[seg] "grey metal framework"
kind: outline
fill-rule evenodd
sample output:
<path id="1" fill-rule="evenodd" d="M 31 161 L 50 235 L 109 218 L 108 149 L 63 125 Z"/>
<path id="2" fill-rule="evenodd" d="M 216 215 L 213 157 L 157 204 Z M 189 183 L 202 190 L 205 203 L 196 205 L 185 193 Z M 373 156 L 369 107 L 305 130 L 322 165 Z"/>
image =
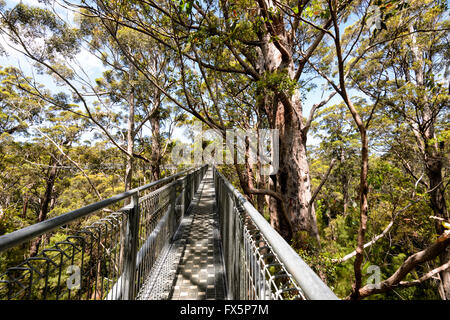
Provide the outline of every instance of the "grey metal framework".
<path id="1" fill-rule="evenodd" d="M 305 299 L 334 300 L 338 298 L 330 289 L 300 257 L 292 248 L 270 225 L 266 220 L 240 192 L 231 185 L 215 167 L 214 174 L 217 206 L 220 220 L 223 258 L 225 264 L 226 280 L 228 299 L 253 300 L 280 299 Z"/>
<path id="2" fill-rule="evenodd" d="M 177 230 L 194 197 L 209 166 L 201 166 L 160 180 L 0 237 L 0 259 L 9 263 L 6 270 L 0 270 L 0 299 L 91 299 L 124 300 L 134 299 L 157 267 L 156 263 L 173 241 Z M 215 195 L 215 209 L 219 218 L 221 252 L 224 266 L 227 299 L 338 299 L 335 295 L 260 214 L 223 176 L 215 167 L 210 167 L 213 171 Z M 14 256 L 14 250 L 6 250 L 18 246 L 23 246 L 37 237 L 41 237 L 42 247 L 37 256 L 25 258 Z M 103 217 L 105 209 L 109 213 Z"/>
<path id="3" fill-rule="evenodd" d="M 6 250 L 15 246 L 26 245 L 28 241 L 40 236 L 49 238 L 49 244 L 36 255 L 10 267 L 0 275 L 0 299 L 133 299 L 147 276 L 154 262 L 164 246 L 169 242 L 201 181 L 207 166 L 195 169 L 191 169 L 115 196 L 0 237 L 0 250 L 3 254 L 0 258 L 13 262 L 17 260 Z M 50 233 L 58 228 L 68 234 L 63 240 L 53 239 Z M 106 208 L 115 211 L 107 216 L 90 223 L 91 219 L 101 214 L 101 210 Z M 76 287 L 67 284 L 77 285 L 73 276 L 79 267 L 79 283 Z"/>

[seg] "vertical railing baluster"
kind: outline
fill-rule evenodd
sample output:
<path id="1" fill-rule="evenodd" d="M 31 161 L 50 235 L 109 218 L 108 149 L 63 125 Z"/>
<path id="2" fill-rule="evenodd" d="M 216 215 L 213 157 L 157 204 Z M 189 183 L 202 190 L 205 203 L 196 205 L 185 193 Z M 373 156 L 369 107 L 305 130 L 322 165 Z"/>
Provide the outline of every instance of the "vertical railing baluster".
<path id="1" fill-rule="evenodd" d="M 181 222 L 182 218 L 183 219 L 186 208 L 185 209 L 186 201 L 186 179 L 188 178 L 184 177 L 181 181 L 181 193 L 180 200 L 181 198 L 180 209 L 180 216 L 179 221 Z"/>
<path id="2" fill-rule="evenodd" d="M 228 299 L 234 300 L 232 268 L 233 268 L 232 263 L 232 249 L 231 251 L 232 245 L 232 240 L 233 242 L 231 231 L 232 233 L 232 227 L 231 229 L 232 222 L 233 206 L 233 202 L 231 196 L 227 194 L 226 199 L 226 213 L 225 224 L 226 250 L 225 248 L 226 256 L 226 265 L 228 270 L 227 274 L 228 286 L 229 290 L 228 293 Z"/>

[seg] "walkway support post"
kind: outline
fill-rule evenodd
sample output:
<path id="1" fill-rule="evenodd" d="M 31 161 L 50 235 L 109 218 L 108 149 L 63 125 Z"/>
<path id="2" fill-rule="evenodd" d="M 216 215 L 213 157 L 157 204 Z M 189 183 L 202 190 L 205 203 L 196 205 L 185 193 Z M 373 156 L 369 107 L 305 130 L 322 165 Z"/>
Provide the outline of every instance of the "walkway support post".
<path id="1" fill-rule="evenodd" d="M 185 176 L 181 181 L 181 194 L 180 213 L 180 220 L 183 219 L 185 211 L 186 211 L 186 194 L 187 196 L 186 188 L 187 184 L 186 182 L 187 178 Z"/>
<path id="2" fill-rule="evenodd" d="M 125 246 L 124 251 L 126 255 L 125 259 L 124 272 L 124 292 L 123 299 L 126 300 L 133 300 L 136 294 L 135 290 L 136 268 L 136 261 L 138 237 L 139 215 L 139 197 L 138 192 L 132 196 L 130 207 L 126 207 L 127 215 L 127 224 L 125 240 Z"/>

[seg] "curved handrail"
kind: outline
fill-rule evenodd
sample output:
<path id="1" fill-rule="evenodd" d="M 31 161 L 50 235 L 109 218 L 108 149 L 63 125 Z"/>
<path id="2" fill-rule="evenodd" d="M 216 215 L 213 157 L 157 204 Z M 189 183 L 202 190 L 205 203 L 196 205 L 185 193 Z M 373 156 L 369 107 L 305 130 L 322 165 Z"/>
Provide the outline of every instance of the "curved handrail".
<path id="1" fill-rule="evenodd" d="M 338 300 L 338 298 L 333 292 L 307 264 L 303 260 L 295 251 L 267 221 L 241 193 L 214 167 L 215 172 L 223 181 L 230 193 L 234 195 L 249 216 L 262 234 L 269 243 L 281 262 L 292 276 L 300 287 L 305 295 L 307 299 L 316 300 Z"/>
<path id="2" fill-rule="evenodd" d="M 150 188 L 177 178 L 185 174 L 194 169 L 195 168 L 189 168 L 177 174 L 149 183 L 145 185 L 122 193 L 86 206 L 61 215 L 12 232 L 2 236 L 0 236 L 0 252 L 21 244 L 25 242 L 62 226 L 70 223 L 81 218 L 118 202 L 124 199 L 132 197 Z"/>

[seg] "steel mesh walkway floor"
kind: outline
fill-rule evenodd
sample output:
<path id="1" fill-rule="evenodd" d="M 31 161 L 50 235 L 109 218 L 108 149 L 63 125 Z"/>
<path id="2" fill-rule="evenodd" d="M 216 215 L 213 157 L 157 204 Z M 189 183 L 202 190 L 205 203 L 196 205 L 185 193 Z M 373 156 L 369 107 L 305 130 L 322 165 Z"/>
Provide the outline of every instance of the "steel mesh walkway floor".
<path id="1" fill-rule="evenodd" d="M 155 264 L 150 275 L 138 295 L 138 299 L 144 300 L 181 299 L 195 300 L 200 299 L 214 299 L 219 300 L 225 298 L 224 279 L 224 272 L 221 251 L 218 218 L 215 209 L 215 195 L 212 171 L 208 170 L 187 213 L 181 222 L 177 233 L 171 245 L 163 251 L 160 258 Z"/>

